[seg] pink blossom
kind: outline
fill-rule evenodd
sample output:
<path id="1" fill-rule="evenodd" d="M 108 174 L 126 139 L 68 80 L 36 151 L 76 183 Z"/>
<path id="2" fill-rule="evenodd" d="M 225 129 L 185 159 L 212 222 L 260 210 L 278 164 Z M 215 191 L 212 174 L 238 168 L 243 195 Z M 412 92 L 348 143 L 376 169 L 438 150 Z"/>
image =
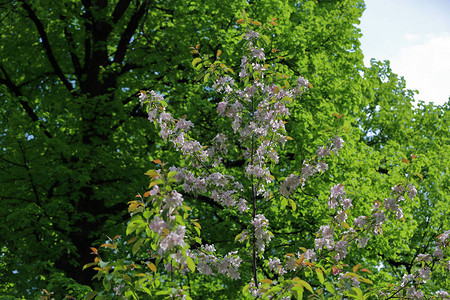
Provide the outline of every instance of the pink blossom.
<path id="1" fill-rule="evenodd" d="M 333 139 L 333 143 L 334 147 L 333 150 L 336 155 L 338 154 L 338 150 L 340 150 L 343 146 L 344 142 L 343 139 L 338 136 L 335 136 L 334 141 Z"/>
<path id="2" fill-rule="evenodd" d="M 344 259 L 347 254 L 348 242 L 344 240 L 339 240 L 335 245 L 335 250 L 337 253 L 334 260 L 339 261 L 343 259 Z"/>
<path id="3" fill-rule="evenodd" d="M 242 262 L 242 259 L 237 255 L 237 251 L 232 251 L 234 252 L 229 252 L 223 259 L 222 261 L 218 261 L 217 266 L 219 274 L 220 273 L 230 277 L 231 279 L 235 279 L 235 280 L 240 278 L 240 275 L 238 270 L 241 262 Z"/>
<path id="4" fill-rule="evenodd" d="M 287 256 L 286 259 L 285 266 L 286 264 L 286 269 L 293 271 L 297 268 L 296 264 L 297 258 L 294 256 Z"/>
<path id="5" fill-rule="evenodd" d="M 269 172 L 267 168 L 264 168 L 258 165 L 249 165 L 251 164 L 247 165 L 245 169 L 247 174 L 247 175 L 252 176 L 259 178 L 269 177 Z"/>
<path id="6" fill-rule="evenodd" d="M 324 237 L 322 238 L 316 238 L 315 241 L 315 248 L 318 249 L 325 247 L 330 250 L 333 249 L 334 240 L 333 236 L 334 234 L 334 230 L 328 225 L 324 225 L 322 226 L 321 226 L 318 232 L 318 235 L 322 235 Z"/>
<path id="7" fill-rule="evenodd" d="M 269 260 L 268 265 L 270 270 L 273 271 L 277 269 L 277 268 L 281 266 L 281 263 L 279 259 L 277 258 L 269 258 Z"/>
<path id="8" fill-rule="evenodd" d="M 151 122 L 153 122 L 155 119 L 157 115 L 157 109 L 150 109 L 148 113 L 148 120 Z"/>
<path id="9" fill-rule="evenodd" d="M 322 159 L 324 157 L 329 155 L 330 153 L 328 148 L 324 146 L 320 147 L 317 151 L 317 154 L 320 159 Z"/>
<path id="10" fill-rule="evenodd" d="M 188 121 L 183 118 L 182 118 L 176 123 L 175 128 L 177 129 L 186 131 L 193 127 L 193 123 L 190 121 Z"/>
<path id="11" fill-rule="evenodd" d="M 309 82 L 308 80 L 301 76 L 299 76 L 297 80 L 297 84 L 300 86 L 307 87 L 309 87 Z"/>
<path id="12" fill-rule="evenodd" d="M 224 115 L 228 105 L 228 102 L 227 101 L 223 101 L 218 104 L 218 106 L 217 111 L 219 115 Z"/>
<path id="13" fill-rule="evenodd" d="M 438 247 L 439 248 L 436 248 L 433 254 L 433 256 L 438 257 L 436 258 L 442 259 L 443 257 L 443 251 L 442 249 Z"/>
<path id="14" fill-rule="evenodd" d="M 429 268 L 423 267 L 424 268 L 420 268 L 418 271 L 420 278 L 424 280 L 425 281 L 430 279 L 430 275 L 431 271 Z"/>
<path id="15" fill-rule="evenodd" d="M 159 251 L 161 255 L 162 254 L 167 251 L 169 251 L 175 247 L 178 246 L 184 246 L 185 244 L 184 240 L 185 232 L 186 231 L 185 226 L 178 225 L 175 230 L 170 232 L 160 243 L 160 247 Z"/>
<path id="16" fill-rule="evenodd" d="M 414 185 L 410 184 L 409 186 L 408 184 L 409 191 L 410 191 L 408 196 L 409 196 L 410 199 L 412 199 L 417 195 L 417 191 Z"/>
<path id="17" fill-rule="evenodd" d="M 430 254 L 419 254 L 417 257 L 418 262 L 419 261 L 430 262 L 432 261 L 432 258 Z"/>
<path id="18" fill-rule="evenodd" d="M 164 229 L 170 229 L 170 225 L 168 224 L 163 220 L 160 217 L 156 216 L 151 222 L 149 226 L 150 229 L 154 232 L 160 235 L 163 233 Z"/>
<path id="19" fill-rule="evenodd" d="M 254 58 L 257 58 L 262 61 L 263 60 L 265 60 L 265 56 L 264 52 L 262 48 L 253 48 L 251 51 Z"/>
<path id="20" fill-rule="evenodd" d="M 346 210 L 347 210 L 353 206 L 352 204 L 352 200 L 349 198 L 344 198 L 341 202 L 342 207 Z"/>
<path id="21" fill-rule="evenodd" d="M 335 217 L 336 221 L 339 223 L 345 222 L 347 220 L 347 216 L 348 217 L 346 212 L 344 211 L 338 211 Z"/>
<path id="22" fill-rule="evenodd" d="M 245 34 L 244 38 L 248 40 L 253 40 L 259 38 L 259 33 L 252 30 L 250 30 Z"/>
<path id="23" fill-rule="evenodd" d="M 242 212 L 240 213 L 247 211 L 249 208 L 246 203 L 245 199 L 241 198 L 240 199 L 238 203 L 238 208 L 239 212 Z"/>
<path id="24" fill-rule="evenodd" d="M 270 242 L 272 236 L 270 232 L 266 230 L 269 224 L 268 220 L 262 214 L 258 214 L 251 222 L 254 227 L 256 240 L 256 245 L 258 249 L 259 252 L 263 252 L 265 247 L 264 243 L 266 242 Z"/>
<path id="25" fill-rule="evenodd" d="M 328 170 L 328 164 L 327 164 L 323 162 L 318 162 L 316 167 L 316 171 L 319 172 L 325 171 Z"/>
<path id="26" fill-rule="evenodd" d="M 396 185 L 398 186 L 392 187 L 392 190 L 393 192 L 402 193 L 405 191 L 404 187 L 400 185 Z"/>
<path id="27" fill-rule="evenodd" d="M 416 290 L 416 288 L 414 287 L 408 287 L 406 291 L 406 295 L 413 298 L 414 299 L 422 299 L 424 296 L 423 292 L 420 290 Z"/>
<path id="28" fill-rule="evenodd" d="M 367 221 L 366 223 L 367 216 L 360 216 L 356 218 L 354 222 L 354 226 L 363 229 L 364 225 L 366 225 Z"/>
<path id="29" fill-rule="evenodd" d="M 316 260 L 316 252 L 314 250 L 310 249 L 308 249 L 303 255 L 305 259 L 311 262 L 317 261 Z"/>
<path id="30" fill-rule="evenodd" d="M 337 202 L 335 198 L 330 198 L 328 202 L 327 201 L 328 206 L 330 209 L 334 209 L 338 207 L 339 203 Z"/>
<path id="31" fill-rule="evenodd" d="M 144 103 L 145 102 L 146 102 L 148 98 L 148 94 L 147 96 L 146 92 L 143 91 L 139 93 L 139 100 L 142 106 Z"/>
<path id="32" fill-rule="evenodd" d="M 440 290 L 436 292 L 436 296 L 442 298 L 450 298 L 450 294 L 447 292 L 443 290 Z"/>
<path id="33" fill-rule="evenodd" d="M 280 186 L 280 192 L 283 196 L 287 198 L 293 193 L 300 183 L 300 180 L 298 176 L 291 174 L 282 182 L 282 183 Z"/>
<path id="34" fill-rule="evenodd" d="M 356 240 L 359 245 L 357 246 L 360 248 L 365 248 L 365 247 L 367 244 L 370 238 L 371 237 L 363 237 L 361 238 L 357 238 Z"/>
<path id="35" fill-rule="evenodd" d="M 151 189 L 149 193 L 152 197 L 153 196 L 157 195 L 160 191 L 159 187 L 158 185 L 154 185 L 152 189 Z"/>
<path id="36" fill-rule="evenodd" d="M 174 208 L 182 206 L 183 198 L 181 194 L 176 191 L 173 191 L 170 195 L 165 198 L 164 199 L 165 204 L 164 208 L 169 208 L 172 212 Z"/>
<path id="37" fill-rule="evenodd" d="M 332 187 L 330 192 L 331 194 L 331 198 L 336 199 L 338 197 L 346 194 L 344 190 L 344 188 L 342 184 L 338 184 Z"/>
<path id="38" fill-rule="evenodd" d="M 305 163 L 307 162 L 303 162 L 302 172 L 302 176 L 305 180 L 306 179 L 311 176 L 315 173 L 315 171 L 311 165 L 307 164 Z"/>

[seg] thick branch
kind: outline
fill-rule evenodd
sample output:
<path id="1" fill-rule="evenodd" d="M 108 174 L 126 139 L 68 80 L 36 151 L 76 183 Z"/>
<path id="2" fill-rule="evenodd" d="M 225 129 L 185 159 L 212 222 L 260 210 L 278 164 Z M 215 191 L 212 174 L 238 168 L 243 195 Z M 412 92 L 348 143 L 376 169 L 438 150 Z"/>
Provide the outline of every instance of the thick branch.
<path id="1" fill-rule="evenodd" d="M 41 21 L 36 14 L 32 9 L 30 5 L 23 0 L 22 1 L 23 7 L 27 12 L 29 17 L 35 25 L 42 40 L 42 44 L 51 65 L 55 71 L 55 72 L 65 86 L 70 92 L 74 92 L 74 89 L 63 73 L 53 53 L 53 51 L 50 45 L 47 34 Z"/>
<path id="2" fill-rule="evenodd" d="M 127 26 L 122 35 L 118 44 L 117 50 L 114 57 L 114 62 L 121 64 L 125 56 L 128 46 L 132 37 L 139 25 L 140 20 L 144 15 L 148 8 L 150 1 L 146 0 L 132 16 Z"/>
<path id="3" fill-rule="evenodd" d="M 114 20 L 112 20 L 114 24 L 117 24 L 118 22 L 122 17 L 129 6 L 129 5 L 131 1 L 129 0 L 120 0 L 117 4 L 112 15 L 113 19 Z"/>
<path id="4" fill-rule="evenodd" d="M 69 54 L 70 54 L 75 73 L 78 79 L 80 79 L 82 75 L 82 69 L 79 58 L 78 57 L 73 50 L 74 48 L 75 50 L 75 45 L 72 34 L 71 34 L 67 28 L 68 27 L 64 27 L 64 34 L 66 38 Z M 60 15 L 60 19 L 64 19 L 65 17 Z"/>
<path id="5" fill-rule="evenodd" d="M 19 102 L 33 122 L 35 122 L 39 121 L 39 118 L 30 106 L 23 98 L 24 98 L 22 93 L 19 87 L 13 83 L 3 66 L 0 66 L 0 70 L 1 70 L 5 77 L 5 79 L 1 78 L 0 79 L 0 84 L 2 84 L 6 85 L 9 90 L 17 97 Z M 39 123 L 39 127 L 44 130 L 44 133 L 47 137 L 52 138 L 52 136 L 42 123 Z"/>

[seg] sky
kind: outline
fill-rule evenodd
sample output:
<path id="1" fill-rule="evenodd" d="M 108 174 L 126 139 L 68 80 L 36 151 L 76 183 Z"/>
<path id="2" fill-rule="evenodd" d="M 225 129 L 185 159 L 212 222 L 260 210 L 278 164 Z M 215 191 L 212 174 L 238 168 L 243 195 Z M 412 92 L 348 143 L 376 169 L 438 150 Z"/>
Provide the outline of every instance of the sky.
<path id="1" fill-rule="evenodd" d="M 408 89 L 418 90 L 419 94 L 414 99 L 441 105 L 446 102 L 450 96 L 450 0 L 365 0 L 366 8 L 361 19 L 360 26 L 363 36 L 360 40 L 366 66 L 370 66 L 370 59 L 374 58 L 378 60 L 389 60 L 393 72 L 405 78 Z"/>

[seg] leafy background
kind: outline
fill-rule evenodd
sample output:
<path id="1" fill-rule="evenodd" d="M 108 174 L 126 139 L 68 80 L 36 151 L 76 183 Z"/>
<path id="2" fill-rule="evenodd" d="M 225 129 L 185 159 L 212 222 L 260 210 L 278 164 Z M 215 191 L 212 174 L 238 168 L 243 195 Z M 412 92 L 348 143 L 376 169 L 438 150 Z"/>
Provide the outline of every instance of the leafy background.
<path id="1" fill-rule="evenodd" d="M 355 213 L 368 213 L 374 200 L 387 198 L 391 187 L 407 178 L 418 186 L 418 200 L 404 204 L 406 222 L 399 221 L 387 224 L 383 235 L 371 240 L 368 251 L 351 248 L 348 265 L 362 263 L 373 271 L 375 281 L 381 286 L 402 277 L 417 254 L 431 248 L 438 233 L 449 229 L 449 191 L 450 115 L 448 102 L 442 106 L 424 105 L 412 106 L 413 92 L 405 88 L 405 81 L 391 70 L 388 62 L 373 61 L 369 68 L 364 67 L 359 40 L 362 32 L 356 27 L 364 9 L 363 1 L 350 0 L 334 1 L 305 0 L 249 1 L 156 1 L 98 0 L 68 1 L 19 0 L 0 3 L 0 144 L 0 250 L 0 294 L 4 299 L 35 298 L 43 288 L 53 291 L 56 298 L 67 296 L 81 297 L 101 283 L 90 280 L 95 273 L 91 268 L 80 272 L 82 266 L 92 261 L 89 246 L 103 243 L 107 236 L 123 235 L 128 216 L 125 204 L 138 192 L 144 192 L 148 182 L 144 174 L 156 157 L 175 165 L 181 164 L 179 155 L 159 138 L 156 129 L 147 121 L 145 112 L 140 109 L 137 96 L 140 90 L 153 89 L 164 94 L 175 116 L 186 116 L 196 124 L 194 133 L 199 140 L 208 141 L 227 126 L 217 121 L 215 106 L 221 99 L 198 76 L 200 72 L 191 66 L 193 56 L 188 48 L 200 44 L 200 51 L 213 57 L 221 50 L 221 59 L 237 71 L 241 56 L 240 30 L 236 23 L 243 13 L 264 23 L 277 18 L 271 47 L 280 51 L 272 55 L 283 56 L 286 74 L 308 78 L 315 87 L 293 105 L 287 127 L 292 139 L 282 151 L 280 167 L 287 171 L 300 170 L 303 160 L 314 155 L 314 151 L 331 137 L 337 121 L 333 114 L 344 114 L 342 134 L 346 144 L 339 156 L 334 158 L 326 175 L 313 179 L 303 192 L 296 195 L 297 211 L 275 205 L 268 209 L 275 234 L 281 237 L 265 251 L 274 252 L 302 246 L 311 247 L 318 228 L 327 220 L 326 197 L 330 187 L 340 181 L 354 200 Z M 205 242 L 222 244 L 225 252 L 240 229 L 209 199 L 190 199 L 190 204 L 199 216 Z M 193 292 L 203 296 L 207 290 L 211 299 L 234 298 L 244 283 L 214 278 L 206 280 L 192 275 Z M 436 276 L 429 288 L 449 288 L 448 278 Z"/>

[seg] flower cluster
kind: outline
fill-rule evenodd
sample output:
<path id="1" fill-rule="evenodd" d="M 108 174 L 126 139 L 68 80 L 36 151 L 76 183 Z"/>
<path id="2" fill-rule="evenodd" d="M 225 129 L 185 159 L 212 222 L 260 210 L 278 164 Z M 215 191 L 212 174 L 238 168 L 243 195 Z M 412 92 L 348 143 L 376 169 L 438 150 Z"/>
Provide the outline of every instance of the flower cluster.
<path id="1" fill-rule="evenodd" d="M 206 275 L 216 275 L 213 270 L 214 268 L 219 273 L 229 277 L 235 280 L 240 278 L 239 267 L 242 261 L 242 259 L 237 255 L 237 251 L 233 251 L 227 254 L 225 257 L 221 258 L 215 256 L 214 253 L 216 250 L 214 245 L 202 245 L 201 249 L 197 255 L 198 263 L 197 270 L 198 268 L 199 273 Z"/>
<path id="2" fill-rule="evenodd" d="M 194 124 L 184 118 L 176 119 L 166 111 L 166 103 L 163 96 L 152 91 L 139 93 L 140 102 L 149 106 L 148 119 L 158 125 L 161 137 L 173 145 L 186 159 L 185 167 L 169 167 L 175 181 L 182 184 L 185 193 L 195 197 L 207 197 L 223 208 L 238 214 L 245 214 L 246 229 L 235 240 L 240 241 L 247 240 L 253 251 L 231 251 L 223 257 L 218 256 L 214 245 L 201 245 L 198 249 L 189 251 L 190 243 L 186 240 L 186 227 L 183 222 L 176 223 L 177 213 L 183 206 L 183 195 L 175 190 L 163 191 L 155 184 L 149 194 L 153 199 L 161 199 L 159 213 L 154 216 L 147 227 L 158 236 L 158 253 L 163 256 L 170 252 L 171 263 L 166 264 L 166 270 L 173 272 L 176 263 L 181 273 L 193 268 L 188 263 L 195 259 L 198 273 L 210 276 L 224 275 L 236 280 L 241 276 L 239 269 L 243 255 L 252 255 L 253 261 L 263 258 L 264 250 L 274 235 L 269 230 L 269 221 L 259 209 L 280 195 L 292 202 L 291 197 L 299 187 L 303 188 L 310 177 L 327 171 L 329 167 L 325 160 L 328 156 L 337 155 L 344 144 L 344 140 L 336 135 L 325 145 L 318 148 L 313 158 L 304 160 L 301 169 L 286 176 L 283 181 L 274 180 L 271 165 L 279 163 L 279 149 L 291 138 L 286 134 L 285 119 L 290 115 L 289 104 L 313 86 L 300 75 L 291 87 L 284 82 L 286 77 L 277 71 L 277 64 L 266 64 L 267 54 L 259 41 L 261 34 L 250 29 L 245 35 L 247 49 L 240 63 L 239 78 L 235 79 L 224 71 L 215 78 L 212 87 L 222 98 L 217 108 L 218 115 L 230 123 L 230 129 L 219 133 L 213 138 L 210 145 L 206 147 L 191 137 Z M 336 184 L 331 188 L 327 203 L 328 208 L 334 212 L 334 221 L 327 225 L 320 226 L 315 241 L 314 249 L 304 249 L 303 253 L 287 254 L 281 259 L 271 256 L 263 263 L 277 276 L 284 277 L 288 272 L 299 271 L 303 268 L 315 266 L 317 260 L 330 253 L 337 262 L 344 260 L 352 243 L 365 248 L 371 234 L 380 234 L 388 216 L 392 215 L 401 220 L 404 216 L 400 205 L 406 196 L 413 199 L 418 192 L 413 185 L 398 185 L 392 188 L 390 197 L 374 203 L 370 215 L 356 217 L 349 221 L 349 211 L 353 205 L 342 184 Z M 418 260 L 425 264 L 413 274 L 406 275 L 399 287 L 411 298 L 423 298 L 423 293 L 417 286 L 430 279 L 430 269 L 426 266 L 435 259 L 444 259 L 443 251 L 448 245 L 450 230 L 439 236 L 434 255 L 427 254 L 419 255 Z M 333 273 L 341 286 L 359 287 L 361 281 L 353 272 L 341 273 L 341 269 Z M 262 297 L 267 290 L 258 280 L 256 263 L 248 288 L 254 297 Z M 227 170 L 227 159 L 238 152 L 242 162 L 242 174 Z M 436 295 L 446 298 L 446 291 L 438 291 Z"/>
<path id="3" fill-rule="evenodd" d="M 259 253 L 265 252 L 264 251 L 265 247 L 265 243 L 271 242 L 270 241 L 272 237 L 272 233 L 267 229 L 269 225 L 269 221 L 261 214 L 259 214 L 255 216 L 255 217 L 251 222 L 254 228 L 254 232 L 256 239 L 256 247 Z"/>

